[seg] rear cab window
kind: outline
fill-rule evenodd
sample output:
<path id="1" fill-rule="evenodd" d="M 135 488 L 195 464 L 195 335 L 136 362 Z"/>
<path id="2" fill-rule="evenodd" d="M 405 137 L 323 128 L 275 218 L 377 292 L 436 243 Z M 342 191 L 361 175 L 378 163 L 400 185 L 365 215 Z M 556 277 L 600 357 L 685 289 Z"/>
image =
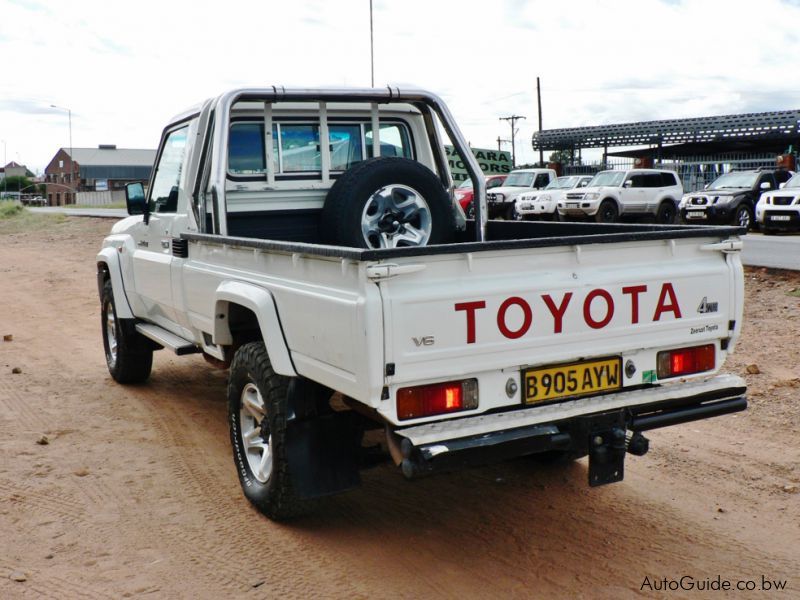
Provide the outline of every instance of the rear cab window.
<path id="1" fill-rule="evenodd" d="M 279 122 L 273 124 L 273 168 L 277 178 L 284 176 L 310 175 L 321 173 L 320 130 L 318 123 Z M 264 176 L 266 170 L 266 160 L 264 126 L 263 122 L 249 121 L 232 122 L 229 134 L 228 173 L 236 179 Z M 342 123 L 330 122 L 328 140 L 331 162 L 331 172 L 342 172 L 369 156 L 373 138 L 371 123 Z M 380 155 L 413 159 L 412 141 L 406 124 L 389 122 L 380 125 Z"/>

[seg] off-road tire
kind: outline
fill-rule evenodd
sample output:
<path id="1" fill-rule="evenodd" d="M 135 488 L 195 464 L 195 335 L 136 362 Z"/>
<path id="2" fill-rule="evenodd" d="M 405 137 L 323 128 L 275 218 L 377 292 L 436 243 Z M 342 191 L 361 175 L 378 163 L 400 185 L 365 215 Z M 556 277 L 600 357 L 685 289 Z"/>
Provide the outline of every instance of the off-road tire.
<path id="1" fill-rule="evenodd" d="M 111 279 L 106 279 L 103 286 L 101 296 L 101 327 L 106 361 L 109 372 L 114 380 L 122 384 L 132 384 L 145 382 L 152 371 L 153 351 L 153 346 L 151 342 L 135 330 L 133 320 L 127 319 L 119 319 L 117 315 Z M 113 329 L 114 339 L 110 339 L 109 328 Z M 112 345 L 116 341 L 116 355 L 112 350 Z"/>
<path id="2" fill-rule="evenodd" d="M 677 211 L 674 203 L 670 200 L 664 200 L 659 206 L 656 215 L 656 223 L 661 224 L 674 224 L 677 215 Z"/>
<path id="3" fill-rule="evenodd" d="M 403 185 L 413 189 L 426 201 L 431 217 L 431 233 L 425 245 L 444 244 L 452 242 L 455 235 L 456 223 L 450 196 L 436 175 L 425 166 L 413 160 L 396 157 L 376 157 L 357 163 L 338 178 L 327 194 L 321 216 L 321 236 L 326 243 L 363 248 L 369 247 L 361 228 L 362 215 L 366 206 L 377 191 L 389 185 Z"/>
<path id="4" fill-rule="evenodd" d="M 595 221 L 599 223 L 614 223 L 618 220 L 619 212 L 616 203 L 612 200 L 607 200 L 602 201 L 595 216 Z"/>
<path id="5" fill-rule="evenodd" d="M 242 490 L 246 498 L 259 510 L 273 520 L 280 521 L 307 514 L 317 505 L 313 500 L 301 499 L 294 494 L 286 452 L 287 408 L 287 397 L 290 378 L 276 374 L 271 365 L 264 343 L 259 341 L 245 344 L 238 349 L 231 364 L 227 394 L 228 398 L 228 417 L 233 456 Z M 269 443 L 272 459 L 272 467 L 270 475 L 265 482 L 258 481 L 246 457 L 241 431 L 241 412 L 243 391 L 248 384 L 254 384 L 258 389 L 264 404 L 270 437 Z"/>

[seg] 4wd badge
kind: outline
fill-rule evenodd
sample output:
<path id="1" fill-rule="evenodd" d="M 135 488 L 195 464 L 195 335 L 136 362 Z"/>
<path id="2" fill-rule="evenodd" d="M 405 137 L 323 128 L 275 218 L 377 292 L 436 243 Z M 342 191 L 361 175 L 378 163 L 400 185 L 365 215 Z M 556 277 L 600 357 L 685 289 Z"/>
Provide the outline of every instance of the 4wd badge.
<path id="1" fill-rule="evenodd" d="M 708 302 L 705 296 L 698 307 L 697 312 L 701 314 L 704 314 L 718 312 L 718 302 Z"/>

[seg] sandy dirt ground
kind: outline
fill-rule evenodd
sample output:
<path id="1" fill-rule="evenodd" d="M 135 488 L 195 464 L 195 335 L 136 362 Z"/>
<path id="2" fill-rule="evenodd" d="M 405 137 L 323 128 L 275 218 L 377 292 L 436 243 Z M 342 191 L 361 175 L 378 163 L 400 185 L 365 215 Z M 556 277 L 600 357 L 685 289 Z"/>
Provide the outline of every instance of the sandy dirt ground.
<path id="1" fill-rule="evenodd" d="M 225 372 L 213 370 L 202 360 L 157 352 L 152 376 L 147 385 L 124 387 L 111 381 L 103 360 L 94 257 L 112 221 L 72 218 L 45 231 L 0 235 L 0 335 L 13 335 L 13 341 L 0 341 L 0 598 L 502 598 L 671 598 L 726 597 L 726 593 L 656 590 L 661 580 L 755 582 L 787 580 L 787 590 L 753 596 L 800 598 L 800 298 L 790 295 L 800 289 L 800 274 L 748 269 L 745 333 L 727 370 L 747 377 L 752 405 L 747 412 L 652 432 L 650 454 L 627 459 L 625 482 L 589 489 L 585 459 L 570 465 L 542 467 L 527 459 L 408 483 L 390 464 L 364 472 L 362 488 L 327 501 L 316 515 L 291 524 L 275 524 L 257 513 L 242 496 L 233 466 L 225 418 Z"/>

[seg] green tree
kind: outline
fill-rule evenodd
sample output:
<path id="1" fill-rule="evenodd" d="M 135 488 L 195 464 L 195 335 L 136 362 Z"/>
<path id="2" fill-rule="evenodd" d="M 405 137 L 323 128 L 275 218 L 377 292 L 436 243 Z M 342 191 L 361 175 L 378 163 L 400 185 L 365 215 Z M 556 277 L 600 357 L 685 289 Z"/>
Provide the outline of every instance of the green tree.
<path id="1" fill-rule="evenodd" d="M 11 176 L 3 179 L 0 183 L 0 190 L 17 192 L 32 185 L 31 180 L 23 176 Z"/>
<path id="2" fill-rule="evenodd" d="M 561 149 L 555 151 L 551 154 L 549 158 L 549 162 L 558 162 L 565 165 L 569 164 L 573 164 L 574 158 L 574 151 L 570 149 Z"/>

